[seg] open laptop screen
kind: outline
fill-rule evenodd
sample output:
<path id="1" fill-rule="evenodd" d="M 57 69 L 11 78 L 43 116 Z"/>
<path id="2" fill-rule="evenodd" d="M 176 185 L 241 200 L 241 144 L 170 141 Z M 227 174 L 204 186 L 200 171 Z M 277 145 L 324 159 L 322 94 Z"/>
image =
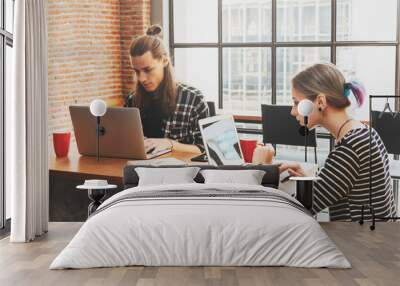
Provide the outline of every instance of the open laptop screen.
<path id="1" fill-rule="evenodd" d="M 101 157 L 121 158 L 130 159 L 149 159 L 170 152 L 170 149 L 158 150 L 146 155 L 144 144 L 144 139 L 141 122 L 139 109 L 133 108 L 108 107 L 106 113 L 101 118 L 100 124 L 104 128 L 105 132 L 99 139 L 99 151 Z M 83 155 L 95 156 L 97 153 L 97 133 L 96 118 L 92 115 L 88 106 L 70 106 L 69 108 L 74 129 L 75 136 L 79 153 Z"/>
<path id="2" fill-rule="evenodd" d="M 232 115 L 222 115 L 199 120 L 200 128 L 205 148 L 210 165 L 239 165 L 244 164 L 243 156 L 240 147 L 239 139 L 234 121 Z"/>

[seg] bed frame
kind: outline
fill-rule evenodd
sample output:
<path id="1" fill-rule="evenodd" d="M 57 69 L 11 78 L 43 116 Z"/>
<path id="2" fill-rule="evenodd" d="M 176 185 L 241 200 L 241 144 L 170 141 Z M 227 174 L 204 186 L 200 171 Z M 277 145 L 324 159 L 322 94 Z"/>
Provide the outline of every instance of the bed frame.
<path id="1" fill-rule="evenodd" d="M 202 170 L 209 169 L 232 170 L 262 170 L 266 172 L 262 180 L 262 185 L 267 187 L 278 188 L 279 184 L 279 172 L 278 165 L 249 165 L 245 166 L 231 165 L 218 166 L 202 165 L 194 165 L 170 166 L 172 165 L 164 166 L 135 165 L 128 165 L 124 167 L 123 174 L 123 181 L 124 189 L 135 187 L 138 185 L 139 178 L 134 168 L 140 167 L 153 168 L 169 168 L 198 167 Z M 198 183 L 204 183 L 204 179 L 200 173 L 193 179 Z"/>

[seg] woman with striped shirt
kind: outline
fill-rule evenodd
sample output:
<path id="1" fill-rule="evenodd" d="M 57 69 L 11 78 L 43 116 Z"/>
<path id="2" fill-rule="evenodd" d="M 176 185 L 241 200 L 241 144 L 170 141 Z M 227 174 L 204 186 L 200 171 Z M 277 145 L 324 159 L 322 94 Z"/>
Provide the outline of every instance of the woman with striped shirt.
<path id="1" fill-rule="evenodd" d="M 318 175 L 321 179 L 314 183 L 314 192 L 312 212 L 317 213 L 329 206 L 331 220 L 345 220 L 358 221 L 361 216 L 361 206 L 369 204 L 369 183 L 370 169 L 369 150 L 370 144 L 368 126 L 350 117 L 346 111 L 351 103 L 349 96 L 353 96 L 360 107 L 365 99 L 365 91 L 361 84 L 354 81 L 346 83 L 343 74 L 332 64 L 316 64 L 298 73 L 292 80 L 292 96 L 294 104 L 291 113 L 303 125 L 303 117 L 299 115 L 297 108 L 298 103 L 303 99 L 310 99 L 314 104 L 314 109 L 309 118 L 309 127 L 321 126 L 327 129 L 335 138 L 335 145 Z M 389 157 L 380 136 L 372 129 L 371 155 L 372 159 L 372 203 L 375 213 L 379 217 L 389 217 L 395 215 L 394 197 L 391 179 L 389 171 Z M 280 168 L 281 173 L 286 170 L 293 176 L 304 176 L 304 172 L 299 164 L 283 164 Z M 370 213 L 366 208 L 365 219 L 370 219 Z"/>

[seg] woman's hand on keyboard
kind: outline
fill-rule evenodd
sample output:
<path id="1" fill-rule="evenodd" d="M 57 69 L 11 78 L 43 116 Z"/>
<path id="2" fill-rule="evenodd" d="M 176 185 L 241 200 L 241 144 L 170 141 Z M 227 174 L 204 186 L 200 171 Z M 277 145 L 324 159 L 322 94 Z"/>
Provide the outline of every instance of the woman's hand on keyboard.
<path id="1" fill-rule="evenodd" d="M 172 149 L 173 145 L 172 140 L 167 138 L 146 138 L 144 141 L 145 148 L 146 152 L 154 148 L 154 151 L 152 152 L 156 152 L 158 151 Z"/>
<path id="2" fill-rule="evenodd" d="M 301 177 L 305 176 L 305 173 L 300 164 L 296 163 L 284 163 L 279 166 L 279 172 L 281 173 L 287 170 L 290 175 L 292 176 Z"/>

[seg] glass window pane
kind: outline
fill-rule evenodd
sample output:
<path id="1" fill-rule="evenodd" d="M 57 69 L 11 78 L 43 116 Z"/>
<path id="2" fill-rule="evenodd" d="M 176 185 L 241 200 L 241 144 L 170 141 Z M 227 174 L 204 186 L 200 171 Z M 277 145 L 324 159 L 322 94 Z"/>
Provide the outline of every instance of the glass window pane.
<path id="1" fill-rule="evenodd" d="M 277 51 L 277 105 L 292 105 L 291 92 L 291 79 L 300 71 L 310 65 L 320 62 L 330 62 L 330 47 L 291 47 L 289 48 L 278 48 Z"/>
<path id="2" fill-rule="evenodd" d="M 394 95 L 395 91 L 395 47 L 337 47 L 337 65 L 345 75 L 347 81 L 354 79 L 361 81 L 364 85 L 368 95 L 372 94 L 381 95 Z M 349 110 L 356 119 L 369 120 L 369 105 L 368 98 L 360 109 L 354 109 L 355 105 Z M 383 110 L 385 102 L 379 99 L 374 99 L 373 110 Z M 394 101 L 391 101 L 392 110 L 394 110 Z"/>
<path id="3" fill-rule="evenodd" d="M 195 87 L 201 90 L 207 101 L 214 101 L 218 108 L 218 52 L 216 48 L 187 48 L 185 49 L 175 49 L 175 65 L 176 77 L 178 81 L 182 82 Z"/>
<path id="4" fill-rule="evenodd" d="M 223 109 L 236 113 L 255 114 L 261 114 L 261 103 L 271 103 L 271 52 L 270 48 L 225 48 L 223 52 Z"/>
<path id="5" fill-rule="evenodd" d="M 207 42 L 212 43 L 218 41 L 218 1 L 214 0 L 174 0 L 173 10 L 174 16 L 174 39 L 175 43 L 202 43 Z"/>
<path id="6" fill-rule="evenodd" d="M 14 13 L 14 0 L 5 0 L 5 12 L 6 26 L 6 30 L 11 33 L 13 33 L 13 29 Z"/>
<path id="7" fill-rule="evenodd" d="M 270 0 L 247 1 L 229 0 L 223 0 L 222 4 L 223 42 L 270 42 L 272 37 L 272 1 Z"/>
<path id="8" fill-rule="evenodd" d="M 392 41 L 396 40 L 397 12 L 397 0 L 337 0 L 337 41 Z"/>
<path id="9" fill-rule="evenodd" d="M 277 0 L 277 41 L 329 41 L 331 37 L 331 0 L 300 1 L 286 0 Z"/>
<path id="10" fill-rule="evenodd" d="M 10 110 L 9 106 L 8 105 L 10 101 L 10 98 L 12 90 L 12 80 L 11 76 L 13 71 L 13 52 L 11 47 L 7 45 L 6 46 L 6 52 L 5 65 L 6 63 L 5 72 L 5 96 L 6 98 L 5 105 L 6 110 Z M 11 189 L 7 184 L 5 189 L 6 193 L 5 195 L 6 199 L 5 209 L 6 219 L 7 219 L 11 217 Z M 9 174 L 6 172 L 10 172 L 10 168 L 5 168 L 6 176 L 6 178 L 10 178 Z M 8 143 L 7 147 L 8 146 L 12 146 L 13 145 Z M 6 141 L 7 139 L 7 135 L 5 139 Z M 9 153 L 12 150 L 8 150 Z M 6 185 L 8 182 L 6 179 Z"/>

